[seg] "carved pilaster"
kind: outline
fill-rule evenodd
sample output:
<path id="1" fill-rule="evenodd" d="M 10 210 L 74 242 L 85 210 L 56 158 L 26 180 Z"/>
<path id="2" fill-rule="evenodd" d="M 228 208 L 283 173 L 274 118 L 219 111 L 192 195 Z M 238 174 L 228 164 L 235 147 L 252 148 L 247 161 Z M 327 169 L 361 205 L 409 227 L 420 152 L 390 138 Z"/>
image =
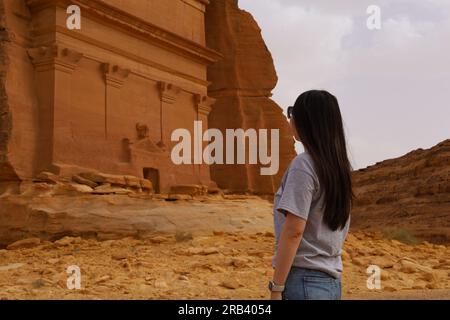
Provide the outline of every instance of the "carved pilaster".
<path id="1" fill-rule="evenodd" d="M 130 73 L 130 70 L 121 67 L 117 65 L 113 65 L 109 63 L 103 63 L 101 66 L 104 76 L 105 84 L 106 88 L 105 93 L 105 130 L 105 138 L 108 138 L 110 134 L 113 130 L 113 128 L 117 126 L 119 122 L 116 114 L 120 107 L 121 99 L 120 91 L 124 84 Z"/>
<path id="2" fill-rule="evenodd" d="M 216 101 L 216 99 L 211 98 L 205 95 L 198 94 L 194 94 L 194 99 L 198 114 L 201 115 L 208 116 L 212 109 L 212 107 Z"/>
<path id="3" fill-rule="evenodd" d="M 83 57 L 83 54 L 75 50 L 57 45 L 43 47 L 31 48 L 27 50 L 29 56 L 37 71 L 46 71 L 54 68 L 55 70 L 60 71 L 71 74 L 77 67 L 79 63 Z"/>
<path id="4" fill-rule="evenodd" d="M 39 144 L 40 156 L 38 160 L 37 166 L 39 170 L 52 170 L 56 164 L 61 162 L 68 147 L 66 138 L 70 136 L 70 119 L 67 118 L 72 108 L 72 80 L 73 72 L 78 66 L 83 57 L 82 53 L 59 44 L 58 44 L 27 49 L 29 57 L 35 68 L 37 93 L 39 104 Z"/>
<path id="5" fill-rule="evenodd" d="M 124 82 L 128 77 L 130 73 L 130 70 L 128 69 L 123 68 L 117 65 L 112 65 L 109 63 L 102 63 L 102 68 L 107 86 L 111 86 L 119 89 L 123 86 Z"/>
<path id="6" fill-rule="evenodd" d="M 181 90 L 180 88 L 172 84 L 165 82 L 162 81 L 158 83 L 160 94 L 161 101 L 166 103 L 171 104 L 175 103 L 177 97 Z"/>

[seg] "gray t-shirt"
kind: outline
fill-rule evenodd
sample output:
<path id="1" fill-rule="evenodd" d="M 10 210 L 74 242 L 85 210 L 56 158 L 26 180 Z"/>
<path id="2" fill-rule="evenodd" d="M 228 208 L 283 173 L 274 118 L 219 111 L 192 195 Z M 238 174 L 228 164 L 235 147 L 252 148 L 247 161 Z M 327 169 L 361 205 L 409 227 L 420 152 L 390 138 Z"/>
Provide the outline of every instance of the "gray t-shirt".
<path id="1" fill-rule="evenodd" d="M 332 231 L 323 221 L 324 207 L 323 195 L 319 197 L 320 193 L 320 187 L 319 180 L 315 171 L 312 158 L 308 152 L 296 156 L 284 174 L 280 187 L 276 193 L 274 198 L 274 202 L 275 252 L 272 262 L 272 266 L 275 267 L 278 244 L 283 224 L 286 218 L 286 211 L 298 216 L 307 221 L 302 239 L 296 254 L 293 265 L 298 267 L 322 271 L 327 273 L 336 278 L 340 277 L 342 270 L 342 263 L 341 256 L 343 243 L 348 232 L 350 218 L 343 230 Z"/>

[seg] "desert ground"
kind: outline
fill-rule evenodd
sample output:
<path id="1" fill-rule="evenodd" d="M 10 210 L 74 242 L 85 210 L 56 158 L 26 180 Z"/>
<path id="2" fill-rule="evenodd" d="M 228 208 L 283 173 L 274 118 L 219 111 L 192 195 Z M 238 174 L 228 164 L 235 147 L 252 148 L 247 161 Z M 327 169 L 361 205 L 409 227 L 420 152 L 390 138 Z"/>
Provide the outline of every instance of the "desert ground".
<path id="1" fill-rule="evenodd" d="M 226 231 L 215 219 L 210 226 L 211 232 L 196 233 L 191 231 L 179 231 L 149 236 L 144 239 L 129 237 L 112 240 L 104 240 L 67 236 L 55 241 L 32 238 L 20 241 L 0 250 L 0 299 L 268 299 L 267 283 L 272 277 L 271 259 L 273 254 L 274 234 L 267 228 L 272 224 L 271 205 L 269 201 L 253 197 L 249 200 L 239 199 L 223 201 L 213 200 L 194 203 L 197 210 L 211 213 L 227 210 L 239 213 L 241 222 L 234 230 Z M 382 232 L 371 232 L 352 230 L 346 241 L 344 250 L 343 299 L 450 299 L 450 246 L 422 241 L 407 243 L 391 238 Z M 378 265 L 381 270 L 381 289 L 368 289 L 367 282 L 369 275 L 366 270 L 369 265 Z M 72 290 L 67 288 L 67 267 L 77 265 L 81 272 L 81 288 Z M 181 200 L 170 204 L 170 209 L 190 207 L 190 201 Z M 190 218 L 185 214 L 182 220 Z"/>

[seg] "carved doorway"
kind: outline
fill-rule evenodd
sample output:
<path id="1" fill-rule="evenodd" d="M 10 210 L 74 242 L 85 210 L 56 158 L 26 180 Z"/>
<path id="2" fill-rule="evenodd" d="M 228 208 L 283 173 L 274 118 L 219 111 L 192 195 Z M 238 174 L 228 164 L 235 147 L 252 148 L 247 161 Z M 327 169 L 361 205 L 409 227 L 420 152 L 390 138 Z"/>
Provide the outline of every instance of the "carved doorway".
<path id="1" fill-rule="evenodd" d="M 160 192 L 159 174 L 159 170 L 158 170 L 154 168 L 144 168 L 143 171 L 144 178 L 149 180 L 152 182 L 153 188 L 155 193 L 159 194 Z"/>

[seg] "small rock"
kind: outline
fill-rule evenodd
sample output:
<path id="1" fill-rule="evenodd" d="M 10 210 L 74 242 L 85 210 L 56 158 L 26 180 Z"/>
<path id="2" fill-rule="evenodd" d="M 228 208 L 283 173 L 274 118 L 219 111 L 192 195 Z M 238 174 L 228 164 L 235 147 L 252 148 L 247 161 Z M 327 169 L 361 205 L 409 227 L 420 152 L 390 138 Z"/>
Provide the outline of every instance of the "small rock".
<path id="1" fill-rule="evenodd" d="M 93 189 L 94 187 L 95 189 L 98 185 L 99 184 L 91 180 L 87 179 L 84 178 L 78 175 L 76 175 L 72 177 L 72 181 L 76 182 L 76 183 L 88 186 Z"/>
<path id="2" fill-rule="evenodd" d="M 273 232 L 269 231 L 267 232 L 265 232 L 264 236 L 267 237 L 274 237 L 275 236 Z"/>
<path id="3" fill-rule="evenodd" d="M 45 286 L 45 281 L 41 278 L 39 279 L 38 279 L 32 282 L 32 287 L 36 289 Z"/>
<path id="4" fill-rule="evenodd" d="M 177 278 L 180 280 L 185 281 L 189 281 L 189 278 L 185 275 L 181 275 Z"/>
<path id="5" fill-rule="evenodd" d="M 140 189 L 141 188 L 141 184 L 140 179 L 134 176 L 125 175 L 124 177 L 127 187 Z"/>
<path id="6" fill-rule="evenodd" d="M 31 248 L 39 245 L 41 241 L 39 238 L 27 238 L 29 239 L 25 239 L 17 241 L 7 246 L 8 251 L 9 250 L 13 250 L 25 248 Z"/>
<path id="7" fill-rule="evenodd" d="M 115 253 L 111 255 L 111 258 L 115 260 L 122 260 L 127 259 L 129 255 L 127 254 L 129 253 L 123 252 L 117 252 L 119 253 Z"/>
<path id="8" fill-rule="evenodd" d="M 211 247 L 203 249 L 200 253 L 202 255 L 209 255 L 219 253 L 219 252 L 218 248 L 214 247 Z"/>
<path id="9" fill-rule="evenodd" d="M 175 239 L 177 242 L 181 242 L 186 241 L 193 240 L 193 236 L 191 232 L 179 231 L 177 231 L 175 235 Z"/>
<path id="10" fill-rule="evenodd" d="M 166 282 L 162 280 L 156 280 L 154 283 L 154 285 L 155 287 L 160 289 L 167 288 L 168 286 Z"/>
<path id="11" fill-rule="evenodd" d="M 254 256 L 262 258 L 265 256 L 265 252 L 264 251 L 256 250 L 252 250 L 248 251 L 248 253 L 249 256 Z"/>
<path id="12" fill-rule="evenodd" d="M 381 273 L 381 280 L 386 281 L 391 279 L 391 277 L 389 273 L 390 272 L 388 272 L 384 270 L 382 270 Z"/>
<path id="13" fill-rule="evenodd" d="M 83 184 L 73 183 L 71 183 L 66 185 L 66 189 L 69 191 L 72 191 L 80 193 L 91 193 L 95 190 L 91 187 Z"/>
<path id="14" fill-rule="evenodd" d="M 56 241 L 55 242 L 56 245 L 59 246 L 67 246 L 73 244 L 78 244 L 82 241 L 81 237 L 71 237 L 67 236 L 63 238 Z"/>
<path id="15" fill-rule="evenodd" d="M 50 172 L 48 172 L 44 171 L 37 175 L 35 180 L 33 181 L 38 182 L 43 182 L 51 184 L 55 184 L 58 182 L 59 178 L 58 176 Z"/>
<path id="16" fill-rule="evenodd" d="M 171 187 L 170 191 L 170 195 L 174 194 L 181 195 L 198 196 L 203 195 L 207 195 L 209 189 L 205 186 L 199 185 L 176 185 Z"/>
<path id="17" fill-rule="evenodd" d="M 179 254 L 191 256 L 192 255 L 196 255 L 201 254 L 199 253 L 203 250 L 200 248 L 188 248 L 187 250 L 183 250 L 179 251 Z"/>
<path id="18" fill-rule="evenodd" d="M 440 287 L 438 283 L 436 282 L 431 282 L 433 283 L 428 283 L 425 287 L 428 289 L 440 289 Z"/>
<path id="19" fill-rule="evenodd" d="M 385 286 L 383 286 L 383 290 L 385 291 L 392 292 L 394 292 L 398 290 L 394 287 L 389 285 Z"/>
<path id="20" fill-rule="evenodd" d="M 108 248 L 114 245 L 115 241 L 116 240 L 107 240 L 100 242 L 100 246 L 104 248 Z"/>
<path id="21" fill-rule="evenodd" d="M 0 271 L 6 271 L 11 270 L 18 269 L 24 266 L 26 264 L 22 263 L 15 263 L 11 264 L 0 266 Z"/>
<path id="22" fill-rule="evenodd" d="M 167 242 L 170 240 L 165 237 L 161 236 L 156 236 L 148 239 L 152 243 L 158 244 L 162 243 Z"/>
<path id="23" fill-rule="evenodd" d="M 16 281 L 16 285 L 28 285 L 33 281 L 28 280 L 30 279 L 23 278 L 21 278 Z"/>
<path id="24" fill-rule="evenodd" d="M 232 266 L 240 268 L 248 267 L 248 260 L 244 258 L 242 258 L 236 257 L 238 258 L 233 258 L 230 263 Z"/>
<path id="25" fill-rule="evenodd" d="M 94 281 L 94 284 L 98 284 L 103 283 L 111 279 L 111 276 L 110 275 L 106 275 L 104 276 L 103 276 Z"/>
<path id="26" fill-rule="evenodd" d="M 428 282 L 432 282 L 433 283 L 438 281 L 439 279 L 439 277 L 433 272 L 425 272 L 421 278 L 426 281 Z"/>
<path id="27" fill-rule="evenodd" d="M 131 190 L 120 187 L 114 187 L 110 185 L 112 184 L 106 183 L 108 184 L 104 184 L 97 187 L 93 190 L 93 194 L 103 195 L 108 194 L 115 194 L 124 195 L 129 194 L 134 192 Z"/>
<path id="28" fill-rule="evenodd" d="M 59 258 L 50 258 L 52 259 L 48 259 L 47 262 L 51 264 L 55 264 L 61 261 L 60 260 Z"/>
<path id="29" fill-rule="evenodd" d="M 233 279 L 229 279 L 224 281 L 220 284 L 224 287 L 228 289 L 238 289 L 240 287 L 240 283 L 237 280 Z"/>
<path id="30" fill-rule="evenodd" d="M 153 185 L 151 181 L 147 179 L 140 179 L 140 184 L 142 189 L 148 191 L 153 191 Z"/>
<path id="31" fill-rule="evenodd" d="M 205 285 L 206 284 L 211 287 L 219 286 L 221 283 L 219 281 L 213 280 L 207 280 L 209 281 L 205 281 Z"/>
<path id="32" fill-rule="evenodd" d="M 130 272 L 132 271 L 131 264 L 126 260 L 122 263 L 122 267 L 126 269 Z"/>
<path id="33" fill-rule="evenodd" d="M 391 244 L 392 244 L 396 246 L 403 246 L 403 243 L 397 240 L 392 240 L 394 239 L 390 240 Z"/>
<path id="34" fill-rule="evenodd" d="M 360 258 L 353 258 L 352 260 L 352 264 L 356 266 L 365 267 L 366 267 L 366 265 L 365 261 Z"/>
<path id="35" fill-rule="evenodd" d="M 100 173 L 96 172 L 85 172 L 78 174 L 83 178 L 92 181 L 98 184 L 108 184 L 117 186 L 124 187 L 126 186 L 126 182 L 124 176 L 120 175 L 116 175 Z"/>

